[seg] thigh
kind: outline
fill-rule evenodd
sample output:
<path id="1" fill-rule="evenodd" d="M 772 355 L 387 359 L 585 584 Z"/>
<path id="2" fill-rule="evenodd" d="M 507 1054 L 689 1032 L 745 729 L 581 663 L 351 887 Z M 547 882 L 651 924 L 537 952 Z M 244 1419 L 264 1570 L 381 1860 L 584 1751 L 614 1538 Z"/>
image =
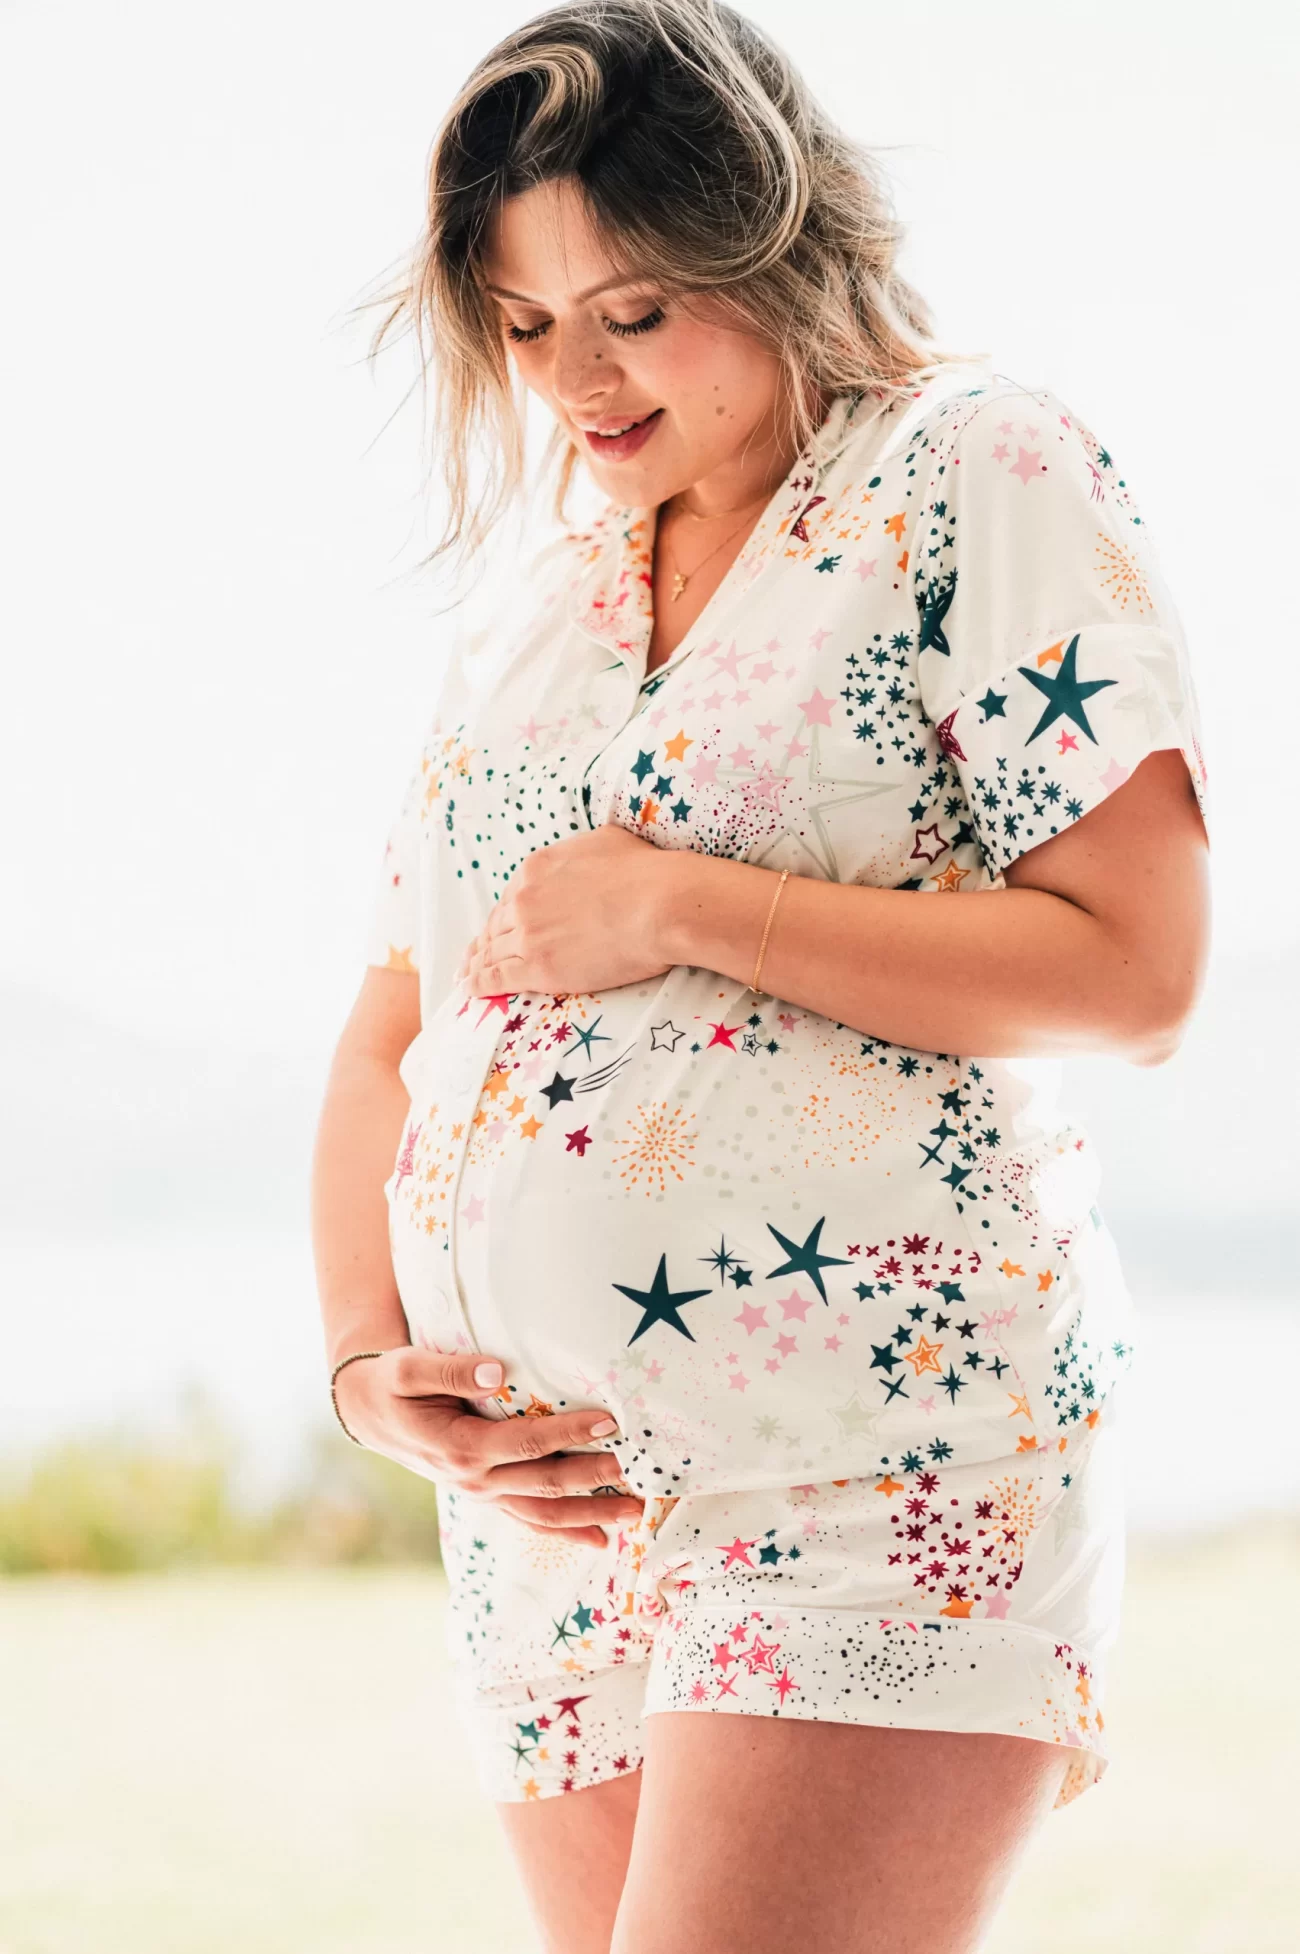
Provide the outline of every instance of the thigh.
<path id="1" fill-rule="evenodd" d="M 666 1712 L 647 1716 L 639 1812 L 610 1954 L 674 1954 L 706 1944 L 711 1954 L 786 1954 L 794 1946 L 815 1947 L 819 1954 L 975 1954 L 1026 1845 L 1055 1802 L 1065 1763 L 1058 1745 L 1009 1735 L 917 1730 L 737 1715 Z"/>
<path id="2" fill-rule="evenodd" d="M 632 1847 L 642 1773 L 638 1770 L 565 1795 L 527 1804 L 498 1804 L 497 1809 L 522 1877 L 545 1954 L 608 1954 Z"/>

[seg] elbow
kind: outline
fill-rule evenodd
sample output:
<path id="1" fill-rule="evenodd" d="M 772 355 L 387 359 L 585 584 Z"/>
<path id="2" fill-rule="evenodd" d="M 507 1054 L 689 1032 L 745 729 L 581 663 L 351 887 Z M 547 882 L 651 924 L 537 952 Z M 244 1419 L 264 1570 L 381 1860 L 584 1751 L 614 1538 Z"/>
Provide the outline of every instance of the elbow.
<path id="1" fill-rule="evenodd" d="M 1180 1049 L 1194 1013 L 1199 994 L 1199 981 L 1190 974 L 1185 978 L 1166 972 L 1163 981 L 1145 988 L 1125 1027 L 1125 1056 L 1135 1065 L 1149 1069 L 1167 1063 Z"/>

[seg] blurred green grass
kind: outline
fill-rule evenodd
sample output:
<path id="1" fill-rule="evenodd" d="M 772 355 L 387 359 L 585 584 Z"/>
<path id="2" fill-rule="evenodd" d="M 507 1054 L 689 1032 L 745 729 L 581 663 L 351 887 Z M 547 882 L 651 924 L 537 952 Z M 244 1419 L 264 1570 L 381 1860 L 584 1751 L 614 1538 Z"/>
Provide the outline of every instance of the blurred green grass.
<path id="1" fill-rule="evenodd" d="M 335 1426 L 323 1426 L 310 1435 L 301 1467 L 288 1487 L 269 1502 L 255 1503 L 239 1493 L 242 1478 L 239 1445 L 213 1404 L 201 1391 L 185 1395 L 168 1430 L 145 1433 L 129 1427 L 103 1429 L 0 1464 L 0 1574 L 69 1573 L 121 1574 L 218 1565 L 273 1563 L 291 1566 L 437 1562 L 437 1518 L 433 1484 L 375 1453 L 352 1445 Z"/>

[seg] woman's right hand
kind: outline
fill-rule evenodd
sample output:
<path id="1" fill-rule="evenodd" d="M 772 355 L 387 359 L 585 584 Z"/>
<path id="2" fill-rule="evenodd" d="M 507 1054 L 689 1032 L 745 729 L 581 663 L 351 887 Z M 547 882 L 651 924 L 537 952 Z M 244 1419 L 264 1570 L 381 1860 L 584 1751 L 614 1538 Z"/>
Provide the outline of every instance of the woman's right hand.
<path id="1" fill-rule="evenodd" d="M 495 1361 L 481 1353 L 455 1354 L 403 1345 L 376 1357 L 350 1363 L 338 1375 L 334 1389 L 344 1424 L 363 1444 L 425 1477 L 454 1486 L 476 1499 L 492 1501 L 533 1530 L 591 1545 L 607 1545 L 604 1527 L 641 1517 L 645 1503 L 630 1492 L 595 1494 L 595 1488 L 624 1485 L 616 1457 L 608 1451 L 561 1457 L 566 1449 L 591 1443 L 595 1427 L 612 1420 L 605 1410 L 494 1419 L 475 1414 L 469 1404 L 493 1397 L 505 1373 L 501 1370 L 495 1387 L 476 1378 L 475 1371 Z"/>

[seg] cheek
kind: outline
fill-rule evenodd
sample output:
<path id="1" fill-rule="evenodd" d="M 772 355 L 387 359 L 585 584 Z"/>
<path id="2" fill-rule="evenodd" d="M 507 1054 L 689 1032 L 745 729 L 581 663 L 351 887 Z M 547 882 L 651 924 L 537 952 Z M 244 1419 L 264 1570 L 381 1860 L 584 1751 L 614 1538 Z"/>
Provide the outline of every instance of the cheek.
<path id="1" fill-rule="evenodd" d="M 671 347 L 665 338 L 666 370 L 663 377 L 664 399 L 670 399 L 681 429 L 692 439 L 712 445 L 738 429 L 750 427 L 777 398 L 780 365 L 772 354 L 751 336 L 693 320 L 675 323 Z"/>

